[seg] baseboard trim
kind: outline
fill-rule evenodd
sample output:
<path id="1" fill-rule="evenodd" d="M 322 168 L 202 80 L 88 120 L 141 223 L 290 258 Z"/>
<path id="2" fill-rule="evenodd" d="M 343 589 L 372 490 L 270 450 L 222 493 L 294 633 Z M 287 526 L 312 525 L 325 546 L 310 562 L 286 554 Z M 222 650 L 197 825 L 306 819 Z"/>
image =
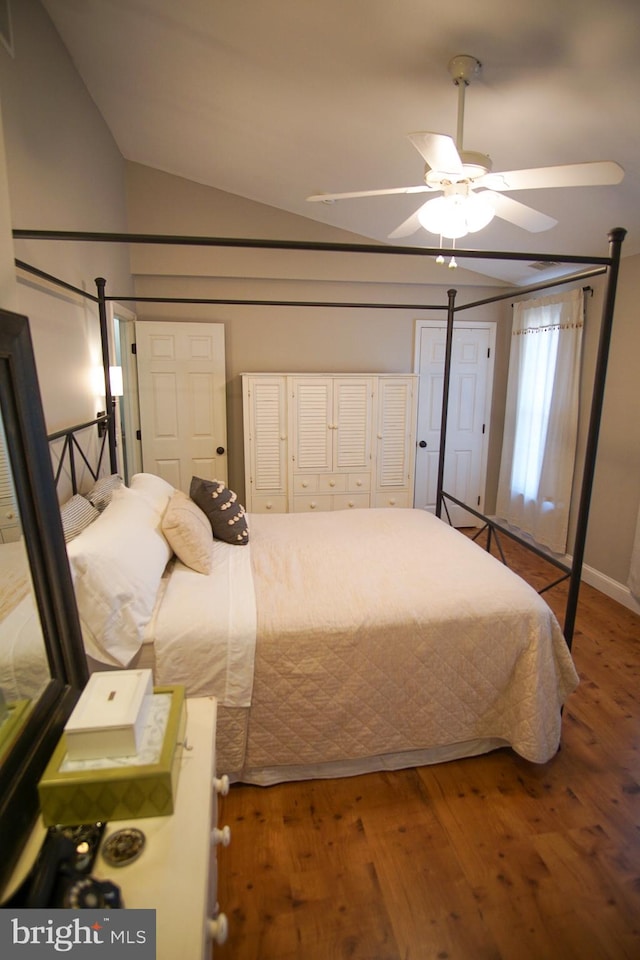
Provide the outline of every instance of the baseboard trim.
<path id="1" fill-rule="evenodd" d="M 635 599 L 627 586 L 622 584 L 593 568 L 583 563 L 582 574 L 582 580 L 634 612 L 640 614 L 640 604 Z"/>

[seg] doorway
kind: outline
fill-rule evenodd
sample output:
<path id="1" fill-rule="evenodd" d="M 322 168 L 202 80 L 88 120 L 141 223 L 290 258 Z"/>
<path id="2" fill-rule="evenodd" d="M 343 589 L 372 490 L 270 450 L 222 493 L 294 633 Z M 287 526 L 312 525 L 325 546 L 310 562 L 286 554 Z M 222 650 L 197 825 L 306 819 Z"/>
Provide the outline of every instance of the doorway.
<path id="1" fill-rule="evenodd" d="M 458 499 L 481 512 L 484 508 L 496 332 L 495 323 L 455 322 L 453 335 L 444 477 L 444 489 Z M 436 504 L 447 320 L 416 321 L 414 370 L 419 374 L 419 388 L 414 506 L 435 512 Z M 450 502 L 447 507 L 453 526 L 478 526 L 481 522 L 477 517 Z"/>

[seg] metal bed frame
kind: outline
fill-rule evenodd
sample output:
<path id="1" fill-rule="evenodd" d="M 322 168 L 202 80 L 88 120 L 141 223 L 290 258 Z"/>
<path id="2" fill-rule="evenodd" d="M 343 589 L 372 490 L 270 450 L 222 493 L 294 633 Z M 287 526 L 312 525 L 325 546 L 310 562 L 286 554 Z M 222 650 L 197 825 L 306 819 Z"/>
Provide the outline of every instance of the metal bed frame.
<path id="1" fill-rule="evenodd" d="M 267 249 L 369 254 L 375 256 L 453 256 L 457 258 L 515 260 L 582 265 L 583 271 L 531 285 L 512 288 L 498 295 L 456 306 L 456 289 L 448 290 L 447 304 L 430 304 L 273 300 L 257 299 L 139 297 L 127 295 L 106 295 L 106 279 L 96 278 L 96 295 L 89 293 L 18 259 L 14 262 L 19 269 L 92 300 L 98 306 L 105 384 L 107 413 L 97 420 L 51 435 L 50 440 L 65 436 L 65 445 L 73 461 L 74 433 L 77 429 L 105 422 L 111 472 L 117 472 L 115 423 L 109 377 L 109 353 L 106 303 L 117 302 L 305 307 L 422 310 L 446 310 L 447 318 L 440 444 L 437 485 L 436 514 L 441 519 L 443 508 L 448 517 L 447 502 L 455 503 L 480 519 L 484 525 L 475 538 L 488 529 L 488 550 L 495 536 L 503 562 L 505 558 L 497 535 L 501 531 L 560 569 L 563 575 L 544 588 L 541 593 L 567 579 L 569 583 L 563 630 L 568 647 L 572 646 L 594 476 L 622 245 L 627 230 L 615 227 L 608 233 L 609 255 L 597 257 L 516 252 L 429 248 L 386 245 L 151 234 L 67 231 L 13 230 L 13 239 L 86 242 Z M 456 498 L 443 488 L 450 377 L 454 324 L 457 313 L 495 302 L 586 279 L 606 273 L 606 284 L 581 487 L 571 565 L 566 564 Z"/>

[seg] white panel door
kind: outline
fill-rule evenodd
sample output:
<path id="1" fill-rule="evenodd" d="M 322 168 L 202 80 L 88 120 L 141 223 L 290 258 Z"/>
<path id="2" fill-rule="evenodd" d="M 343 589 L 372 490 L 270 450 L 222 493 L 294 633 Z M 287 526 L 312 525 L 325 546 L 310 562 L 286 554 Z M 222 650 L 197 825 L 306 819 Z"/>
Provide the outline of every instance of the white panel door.
<path id="1" fill-rule="evenodd" d="M 474 509 L 483 510 L 492 380 L 494 328 L 490 325 L 473 325 L 463 327 L 456 324 L 453 339 L 447 426 L 447 443 L 443 489 Z M 420 375 L 417 439 L 415 506 L 435 511 L 436 501 L 446 337 L 446 324 L 421 326 L 419 333 L 418 371 Z M 448 502 L 449 513 L 454 526 L 475 526 L 481 522 L 467 511 Z"/>
<path id="2" fill-rule="evenodd" d="M 137 321 L 136 332 L 143 470 L 161 476 L 178 489 L 188 492 L 192 475 L 227 481 L 226 393 L 224 339 L 224 325 L 214 323 L 148 322 Z"/>

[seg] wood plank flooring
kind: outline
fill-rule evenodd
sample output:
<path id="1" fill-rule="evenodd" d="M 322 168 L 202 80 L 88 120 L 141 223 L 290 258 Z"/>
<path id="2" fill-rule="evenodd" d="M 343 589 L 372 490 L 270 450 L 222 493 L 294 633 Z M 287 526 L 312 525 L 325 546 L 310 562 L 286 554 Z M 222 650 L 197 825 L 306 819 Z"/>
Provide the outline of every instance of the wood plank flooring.
<path id="1" fill-rule="evenodd" d="M 640 618 L 590 587 L 582 585 L 572 653 L 582 682 L 565 707 L 562 749 L 544 766 L 531 765 L 508 750 L 435 766 L 335 780 L 276 785 L 265 789 L 237 784 L 221 802 L 221 822 L 232 826 L 232 845 L 219 850 L 219 902 L 229 919 L 229 941 L 214 950 L 216 960 L 583 960 L 639 960 L 640 949 Z M 504 544 L 511 565 L 537 587 L 555 576 L 543 574 L 540 561 L 513 543 Z M 544 595 L 563 622 L 566 587 L 561 586 Z"/>

